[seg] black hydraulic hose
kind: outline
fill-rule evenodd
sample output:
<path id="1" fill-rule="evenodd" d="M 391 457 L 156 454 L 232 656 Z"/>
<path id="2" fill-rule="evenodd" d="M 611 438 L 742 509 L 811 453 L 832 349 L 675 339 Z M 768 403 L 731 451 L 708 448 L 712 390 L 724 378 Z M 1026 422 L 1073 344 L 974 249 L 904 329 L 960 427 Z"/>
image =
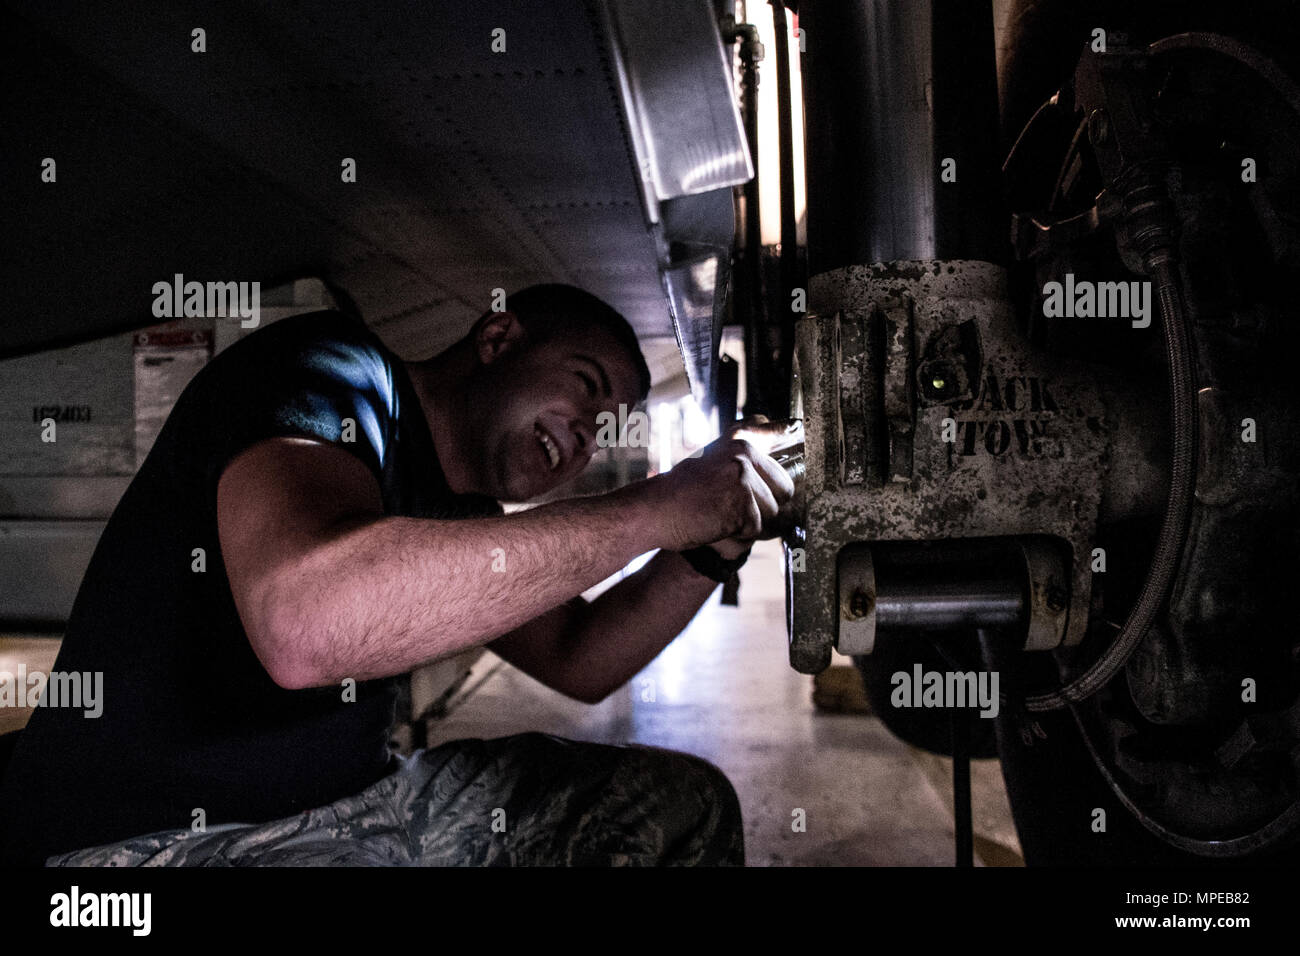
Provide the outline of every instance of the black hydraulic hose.
<path id="1" fill-rule="evenodd" d="M 1054 711 L 1090 696 L 1111 680 L 1127 662 L 1168 597 L 1185 542 L 1194 491 L 1197 447 L 1196 379 L 1192 344 L 1171 245 L 1163 245 L 1146 258 L 1155 275 L 1164 329 L 1172 419 L 1172 467 L 1170 491 L 1152 564 L 1138 599 L 1121 632 L 1103 655 L 1080 677 L 1056 691 L 1026 698 L 1025 705 L 1030 712 Z"/>
<path id="2" fill-rule="evenodd" d="M 1184 545 L 1194 487 L 1196 453 L 1196 411 L 1194 357 L 1176 270 L 1169 208 L 1162 189 L 1153 183 L 1147 170 L 1147 181 L 1129 194 L 1141 202 L 1140 216 L 1129 202 L 1130 221 L 1141 244 L 1148 272 L 1155 275 L 1167 357 L 1173 440 L 1171 486 L 1153 562 L 1138 599 L 1118 637 L 1084 674 L 1056 691 L 1026 697 L 1024 705 L 1028 712 L 1054 711 L 1089 697 L 1113 678 L 1139 644 L 1168 596 Z M 1035 122 L 1059 104 L 1057 94 L 1040 105 L 1021 132 L 1002 168 L 1007 172 Z M 1073 154 L 1087 125 L 1086 119 L 1077 127 L 1066 158 Z M 1054 202 L 1063 178 L 1059 176 L 1048 203 Z"/>

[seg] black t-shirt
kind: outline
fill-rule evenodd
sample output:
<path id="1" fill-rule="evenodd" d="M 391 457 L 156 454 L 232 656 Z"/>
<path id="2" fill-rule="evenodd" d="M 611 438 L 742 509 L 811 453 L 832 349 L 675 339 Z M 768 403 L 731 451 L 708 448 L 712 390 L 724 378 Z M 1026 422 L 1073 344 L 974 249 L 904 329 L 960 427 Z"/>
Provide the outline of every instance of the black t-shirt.
<path id="1" fill-rule="evenodd" d="M 378 479 L 386 514 L 463 519 L 502 513 L 495 499 L 454 493 L 447 486 L 422 409 L 401 363 L 360 320 L 332 311 L 286 318 L 255 332 L 218 355 L 185 388 L 150 452 L 107 524 L 78 592 L 54 671 L 103 672 L 102 716 L 86 717 L 82 709 L 37 707 L 0 785 L 0 861 L 39 865 L 50 855 L 161 830 L 191 827 L 201 809 L 207 824 L 268 821 L 316 807 L 362 790 L 394 768 L 387 744 L 396 698 L 393 678 L 359 682 L 349 703 L 341 686 L 288 691 L 275 684 L 255 657 L 236 611 L 222 559 L 216 524 L 216 486 L 224 466 L 241 450 L 266 437 L 294 435 L 322 439 L 357 456 Z M 345 419 L 355 422 L 355 441 L 342 440 Z M 206 571 L 194 571 L 198 548 L 205 552 Z"/>

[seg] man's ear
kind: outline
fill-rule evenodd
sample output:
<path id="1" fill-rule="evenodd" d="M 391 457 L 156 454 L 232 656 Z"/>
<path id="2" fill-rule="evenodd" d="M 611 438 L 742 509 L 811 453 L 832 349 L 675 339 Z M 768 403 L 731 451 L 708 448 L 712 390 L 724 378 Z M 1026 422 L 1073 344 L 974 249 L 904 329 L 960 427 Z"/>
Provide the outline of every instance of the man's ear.
<path id="1" fill-rule="evenodd" d="M 526 331 L 516 315 L 509 311 L 490 313 L 481 320 L 473 335 L 475 350 L 480 362 L 486 366 L 507 352 L 521 344 L 526 337 Z"/>

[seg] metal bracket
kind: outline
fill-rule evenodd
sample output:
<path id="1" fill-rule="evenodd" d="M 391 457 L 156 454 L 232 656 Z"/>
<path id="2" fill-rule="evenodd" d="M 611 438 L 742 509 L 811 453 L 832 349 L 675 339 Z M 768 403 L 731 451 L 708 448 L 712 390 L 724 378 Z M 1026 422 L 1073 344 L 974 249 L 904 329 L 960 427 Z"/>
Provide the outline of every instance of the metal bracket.
<path id="1" fill-rule="evenodd" d="M 837 573 L 839 618 L 837 648 L 841 653 L 851 655 L 873 653 L 876 633 L 876 586 L 874 568 L 870 547 L 846 548 L 839 557 Z"/>

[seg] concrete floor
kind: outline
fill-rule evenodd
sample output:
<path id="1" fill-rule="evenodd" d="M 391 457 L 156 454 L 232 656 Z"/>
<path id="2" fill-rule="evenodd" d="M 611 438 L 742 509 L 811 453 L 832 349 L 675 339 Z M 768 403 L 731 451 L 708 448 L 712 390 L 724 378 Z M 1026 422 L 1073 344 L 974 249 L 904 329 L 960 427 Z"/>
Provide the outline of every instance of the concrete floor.
<path id="1" fill-rule="evenodd" d="M 479 660 L 445 716 L 429 723 L 429 745 L 464 737 L 496 737 L 533 730 L 594 742 L 651 744 L 699 755 L 719 766 L 734 783 L 744 812 L 748 862 L 752 865 L 951 865 L 954 857 L 949 760 L 915 750 L 889 734 L 874 716 L 818 712 L 811 703 L 812 678 L 792 671 L 787 662 L 780 547 L 773 541 L 759 545 L 743 573 L 739 608 L 720 606 L 717 592 L 684 633 L 628 685 L 596 707 L 567 700 L 487 652 Z M 1023 865 L 996 760 L 974 761 L 972 783 L 978 865 Z M 794 832 L 795 810 L 804 810 L 806 832 Z"/>

